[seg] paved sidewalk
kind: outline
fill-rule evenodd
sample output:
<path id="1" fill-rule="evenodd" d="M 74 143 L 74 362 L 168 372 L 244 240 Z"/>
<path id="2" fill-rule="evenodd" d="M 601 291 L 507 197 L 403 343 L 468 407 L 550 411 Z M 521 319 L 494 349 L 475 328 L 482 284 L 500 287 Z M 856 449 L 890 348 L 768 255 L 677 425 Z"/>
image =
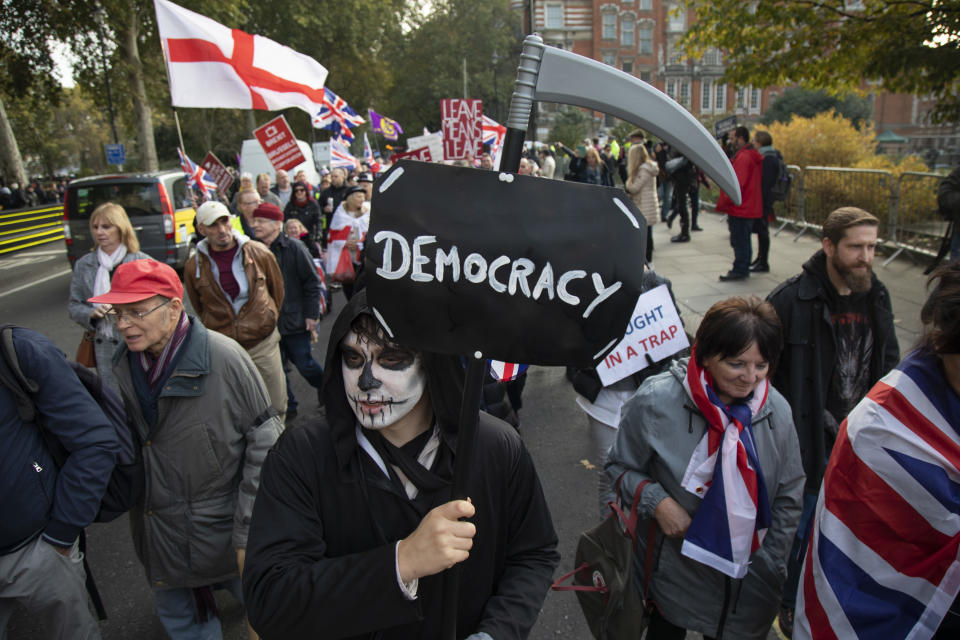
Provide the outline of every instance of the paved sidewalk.
<path id="1" fill-rule="evenodd" d="M 679 222 L 674 223 L 673 229 L 668 229 L 665 223 L 656 223 L 653 232 L 654 241 L 653 264 L 657 273 L 670 278 L 687 330 L 693 335 L 706 311 L 717 301 L 736 295 L 755 295 L 764 298 L 780 283 L 801 271 L 803 263 L 820 248 L 820 240 L 810 230 L 794 242 L 797 232 L 788 226 L 778 237 L 771 230 L 770 273 L 754 274 L 745 281 L 720 282 L 718 277 L 730 269 L 733 259 L 725 216 L 704 211 L 699 215 L 699 224 L 705 231 L 691 232 L 692 240 L 688 243 L 670 243 L 670 237 L 678 233 Z M 905 355 L 915 344 L 921 332 L 920 311 L 927 296 L 923 272 L 930 258 L 911 258 L 903 253 L 887 266 L 882 266 L 887 257 L 878 252 L 873 265 L 874 271 L 891 293 L 896 329 L 901 355 Z M 754 258 L 757 250 L 755 234 L 752 238 Z"/>

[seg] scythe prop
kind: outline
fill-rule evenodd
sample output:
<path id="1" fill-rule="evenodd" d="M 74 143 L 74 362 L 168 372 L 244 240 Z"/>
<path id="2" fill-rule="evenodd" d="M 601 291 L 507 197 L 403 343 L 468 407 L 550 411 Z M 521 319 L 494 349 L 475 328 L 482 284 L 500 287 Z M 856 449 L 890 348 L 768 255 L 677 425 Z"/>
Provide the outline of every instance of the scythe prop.
<path id="1" fill-rule="evenodd" d="M 680 105 L 645 82 L 602 63 L 559 49 L 545 46 L 540 36 L 532 35 L 525 38 L 509 113 L 500 171 L 517 172 L 533 100 L 570 104 L 610 114 L 637 125 L 667 141 L 703 170 L 739 205 L 741 198 L 738 180 L 728 159 L 710 133 Z M 468 359 L 457 443 L 456 460 L 467 461 L 475 442 L 482 382 L 485 371 L 484 356 L 477 350 Z M 442 638 L 448 640 L 456 639 L 456 613 L 459 596 L 459 565 L 447 572 L 443 607 Z M 452 499 L 464 498 L 468 470 L 466 464 L 456 464 L 455 469 Z"/>

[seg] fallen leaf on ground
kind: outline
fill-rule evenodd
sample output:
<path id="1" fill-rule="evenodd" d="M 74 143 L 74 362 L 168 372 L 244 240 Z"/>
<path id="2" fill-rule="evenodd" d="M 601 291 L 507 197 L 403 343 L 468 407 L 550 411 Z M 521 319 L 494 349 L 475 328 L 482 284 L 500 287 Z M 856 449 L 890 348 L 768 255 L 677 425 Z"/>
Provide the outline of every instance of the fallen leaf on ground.
<path id="1" fill-rule="evenodd" d="M 595 468 L 595 464 L 594 466 L 588 459 L 582 459 L 580 462 L 586 469 L 591 470 Z"/>

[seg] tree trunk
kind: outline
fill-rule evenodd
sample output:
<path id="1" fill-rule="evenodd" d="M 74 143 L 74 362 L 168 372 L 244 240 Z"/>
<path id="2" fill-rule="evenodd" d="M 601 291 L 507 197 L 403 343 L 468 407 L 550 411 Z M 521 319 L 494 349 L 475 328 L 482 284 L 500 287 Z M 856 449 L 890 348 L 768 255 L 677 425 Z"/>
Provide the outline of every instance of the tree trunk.
<path id="1" fill-rule="evenodd" d="M 152 111 L 148 102 L 143 77 L 143 69 L 139 54 L 137 41 L 140 27 L 139 15 L 136 10 L 131 10 L 124 21 L 120 35 L 120 46 L 126 65 L 128 80 L 132 92 L 137 138 L 141 162 L 141 169 L 145 171 L 157 171 L 159 167 L 152 122 Z"/>
<path id="2" fill-rule="evenodd" d="M 27 181 L 27 176 L 16 138 L 9 121 L 5 110 L 2 98 L 0 98 L 0 162 L 5 172 L 8 187 L 11 182 L 18 182 L 22 187 Z"/>

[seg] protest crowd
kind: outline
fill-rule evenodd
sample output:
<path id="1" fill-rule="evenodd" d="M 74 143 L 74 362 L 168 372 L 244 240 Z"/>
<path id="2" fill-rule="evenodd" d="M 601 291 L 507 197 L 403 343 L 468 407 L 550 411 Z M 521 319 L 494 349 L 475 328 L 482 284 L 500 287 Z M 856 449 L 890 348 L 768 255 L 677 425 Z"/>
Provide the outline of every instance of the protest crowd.
<path id="1" fill-rule="evenodd" d="M 638 231 L 583 250 L 597 254 L 629 241 L 639 298 L 627 328 L 593 360 L 560 363 L 604 457 L 596 472 L 597 527 L 581 536 L 577 561 L 560 557 L 558 536 L 538 471 L 524 441 L 524 391 L 530 365 L 452 355 L 441 330 L 428 342 L 398 338 L 398 316 L 429 327 L 467 322 L 483 306 L 421 308 L 404 297 L 414 286 L 472 283 L 494 298 L 567 305 L 597 328 L 622 284 L 604 274 L 502 255 L 490 260 L 437 241 L 463 204 L 444 199 L 444 219 L 409 241 L 394 231 L 375 231 L 387 198 L 440 186 L 408 182 L 434 158 L 427 147 L 379 155 L 365 139 L 363 160 L 352 157 L 343 140 L 362 119 L 325 86 L 321 120 L 338 135 L 316 184 L 304 170 L 236 173 L 223 189 L 180 150 L 195 210 L 196 243 L 181 273 L 142 252 L 136 229 L 121 202 L 103 201 L 89 211 L 91 250 L 75 263 L 65 314 L 83 330 L 77 355 L 70 360 L 50 339 L 28 327 L 0 325 L 0 639 L 17 607 L 24 607 L 55 638 L 99 639 L 98 598 L 87 579 L 84 530 L 93 523 L 129 517 L 131 538 L 163 629 L 174 640 L 223 638 L 215 592 L 227 592 L 243 605 L 249 638 L 303 638 L 520 640 L 529 637 L 549 591 L 573 587 L 596 637 L 677 640 L 694 631 L 705 638 L 958 638 L 960 633 L 960 248 L 955 232 L 950 256 L 931 272 L 918 345 L 899 345 L 890 293 L 873 269 L 882 212 L 840 205 L 823 221 L 820 247 L 765 297 L 732 295 L 738 282 L 771 270 L 770 224 L 791 183 L 772 135 L 738 126 L 719 141 L 741 192 L 700 202 L 711 169 L 698 166 L 671 144 L 635 129 L 623 140 L 587 137 L 578 144 L 526 144 L 516 172 L 500 167 L 504 127 L 483 116 L 484 142 L 442 168 L 451 181 L 481 179 L 491 200 L 495 185 L 516 183 L 539 197 L 553 189 L 585 199 L 581 219 L 605 224 L 600 209 L 616 201 L 618 221 Z M 691 336 L 675 301 L 684 289 L 656 272 L 653 226 L 678 227 L 670 243 L 730 242 L 731 267 L 716 276 L 725 296 L 710 307 Z M 13 209 L 62 200 L 65 183 L 0 186 L 0 208 Z M 944 218 L 960 220 L 959 168 L 941 183 L 937 199 Z M 319 410 L 308 415 L 289 383 L 295 373 L 308 383 Z M 699 222 L 704 210 L 724 216 L 729 238 L 710 237 Z M 370 109 L 371 129 L 394 140 L 400 125 Z M 530 218 L 553 212 L 535 209 L 563 206 L 528 198 Z M 587 533 L 602 531 L 601 552 L 584 543 Z M 319 323 L 329 323 L 329 342 L 317 345 Z M 480 412 L 467 404 L 475 381 Z"/>

